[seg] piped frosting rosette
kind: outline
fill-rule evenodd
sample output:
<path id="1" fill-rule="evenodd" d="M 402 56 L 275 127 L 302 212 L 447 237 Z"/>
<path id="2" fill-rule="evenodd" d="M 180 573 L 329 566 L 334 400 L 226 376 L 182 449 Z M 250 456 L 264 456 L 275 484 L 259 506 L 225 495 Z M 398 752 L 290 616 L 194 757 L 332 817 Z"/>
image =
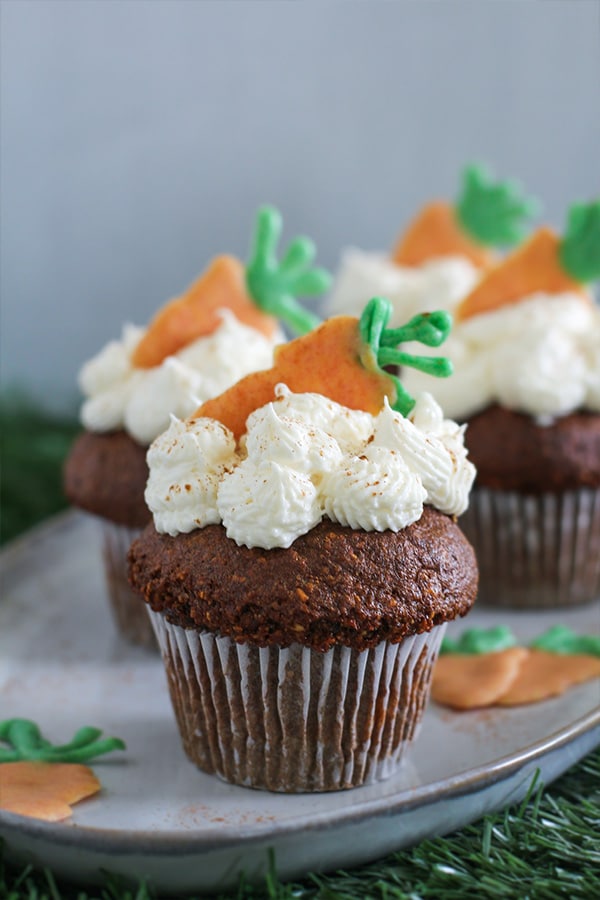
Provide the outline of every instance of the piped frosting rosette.
<path id="1" fill-rule="evenodd" d="M 79 376 L 79 385 L 86 398 L 81 410 L 81 422 L 91 431 L 102 432 L 123 429 L 140 444 L 148 444 L 168 426 L 171 414 L 184 418 L 192 413 L 200 402 L 218 394 L 249 372 L 266 367 L 271 363 L 274 346 L 285 339 L 282 331 L 276 327 L 270 337 L 239 321 L 233 313 L 224 308 L 220 313 L 220 322 L 213 333 L 198 338 L 152 367 L 138 367 L 134 365 L 135 349 L 147 333 L 147 329 L 126 324 L 120 340 L 111 341 L 92 359 L 83 366 Z"/>
<path id="2" fill-rule="evenodd" d="M 213 419 L 199 418 L 183 422 L 173 417 L 170 428 L 153 443 L 148 455 L 150 475 L 145 496 L 158 531 L 174 535 L 222 521 L 228 537 L 247 547 L 287 547 L 327 516 L 332 521 L 367 531 L 400 530 L 420 518 L 425 503 L 456 517 L 465 510 L 475 473 L 464 448 L 463 429 L 443 417 L 440 407 L 429 393 L 420 395 L 408 419 L 391 409 L 387 400 L 378 416 L 344 407 L 317 393 L 295 394 L 280 383 L 274 401 L 251 414 L 239 448 L 231 431 Z"/>
<path id="3" fill-rule="evenodd" d="M 454 377 L 446 382 L 436 384 L 434 394 L 447 415 L 462 421 L 494 403 L 531 415 L 543 423 L 578 409 L 600 412 L 600 309 L 589 300 L 574 292 L 557 294 L 538 292 L 513 305 L 468 318 L 458 323 L 446 346 L 446 350 L 454 365 Z M 408 372 L 404 380 L 408 390 L 423 390 L 425 380 L 418 372 Z"/>
<path id="4" fill-rule="evenodd" d="M 463 429 L 443 416 L 440 407 L 428 392 L 413 400 L 396 377 L 383 371 L 382 365 L 396 362 L 421 367 L 431 374 L 449 374 L 445 358 L 411 356 L 395 348 L 402 338 L 420 339 L 432 347 L 444 341 L 451 323 L 446 313 L 418 317 L 402 329 L 386 329 L 391 310 L 388 302 L 377 297 L 368 304 L 359 323 L 351 317 L 335 317 L 307 336 L 278 349 L 274 369 L 249 376 L 222 397 L 201 406 L 197 415 L 183 422 L 173 416 L 169 429 L 154 442 L 148 453 L 149 478 L 145 497 L 159 532 L 175 535 L 222 521 L 230 538 L 247 547 L 287 547 L 326 516 L 334 522 L 369 531 L 400 530 L 420 518 L 425 503 L 455 517 L 464 512 L 475 473 L 464 448 Z M 301 370 L 296 364 L 299 359 L 318 359 L 322 371 Z M 320 383 L 329 385 L 321 390 L 293 390 Z M 336 347 L 337 358 L 323 351 Z M 289 373 L 292 386 L 282 379 Z M 352 406 L 339 401 L 347 397 Z"/>

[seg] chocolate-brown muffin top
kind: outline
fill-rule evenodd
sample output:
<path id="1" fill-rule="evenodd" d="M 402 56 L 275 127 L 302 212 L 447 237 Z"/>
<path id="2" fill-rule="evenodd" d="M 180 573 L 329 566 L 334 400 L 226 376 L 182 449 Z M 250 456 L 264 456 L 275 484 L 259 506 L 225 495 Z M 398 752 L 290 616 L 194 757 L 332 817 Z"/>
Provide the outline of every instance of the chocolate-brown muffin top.
<path id="1" fill-rule="evenodd" d="M 124 430 L 106 433 L 83 432 L 76 440 L 67 459 L 64 470 L 64 489 L 67 496 L 74 505 L 119 524 L 134 528 L 146 526 L 151 516 L 144 500 L 144 492 L 148 474 L 146 459 L 147 448 L 137 444 Z"/>
<path id="2" fill-rule="evenodd" d="M 557 419 L 550 425 L 540 425 L 530 416 L 494 404 L 469 420 L 465 438 L 471 460 L 477 468 L 477 485 L 532 494 L 561 491 L 583 487 L 600 487 L 600 415 L 589 412 L 576 412 Z"/>
<path id="3" fill-rule="evenodd" d="M 186 628 L 204 629 L 260 646 L 275 645 L 284 647 L 296 642 L 322 652 L 337 644 L 363 650 L 384 641 L 397 642 L 406 636 L 429 631 L 433 626 L 466 614 L 475 600 L 478 577 L 474 551 L 452 518 L 426 506 L 421 519 L 398 532 L 366 532 L 345 527 L 326 520 L 295 540 L 290 549 L 250 549 L 227 538 L 223 525 L 213 525 L 174 537 L 158 533 L 151 523 L 129 551 L 130 581 L 154 610 L 163 613 L 169 621 Z"/>

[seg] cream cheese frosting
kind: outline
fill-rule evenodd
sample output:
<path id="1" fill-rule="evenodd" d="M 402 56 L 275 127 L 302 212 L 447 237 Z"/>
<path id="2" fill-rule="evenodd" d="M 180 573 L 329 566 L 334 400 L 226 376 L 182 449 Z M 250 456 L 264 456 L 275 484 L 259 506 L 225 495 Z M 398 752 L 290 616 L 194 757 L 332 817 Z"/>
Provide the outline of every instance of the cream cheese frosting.
<path id="1" fill-rule="evenodd" d="M 277 386 L 275 400 L 254 412 L 247 420 L 247 432 L 237 447 L 231 432 L 213 419 L 199 418 L 183 422 L 172 416 L 170 428 L 153 442 L 147 457 L 150 472 L 145 497 L 158 531 L 172 536 L 221 521 L 228 536 L 239 545 L 264 548 L 287 547 L 326 517 L 345 526 L 370 531 L 399 530 L 419 519 L 426 503 L 450 515 L 459 515 L 466 509 L 475 471 L 464 450 L 464 428 L 444 418 L 441 409 L 429 393 L 420 394 L 410 418 L 405 418 L 386 405 L 377 416 L 346 408 L 318 394 L 294 394 L 284 385 Z"/>
<path id="2" fill-rule="evenodd" d="M 366 302 L 373 296 L 384 296 L 392 302 L 393 309 L 390 327 L 400 326 L 417 314 L 442 309 L 452 312 L 463 297 L 467 295 L 480 278 L 480 271 L 468 259 L 458 256 L 450 256 L 433 259 L 416 268 L 398 265 L 383 254 L 366 252 L 351 248 L 344 253 L 329 302 L 331 314 L 347 313 L 360 315 Z"/>
<path id="3" fill-rule="evenodd" d="M 434 382 L 418 371 L 410 369 L 403 373 L 403 383 L 410 393 L 426 389 L 431 390 L 447 415 L 460 421 L 495 403 L 533 416 L 542 424 L 581 408 L 600 413 L 600 307 L 575 293 L 554 294 L 537 293 L 516 303 L 457 322 L 444 346 L 444 354 L 453 361 L 454 373 L 451 378 Z"/>
<path id="4" fill-rule="evenodd" d="M 111 341 L 93 358 L 84 365 L 79 374 L 79 385 L 85 397 L 80 416 L 83 425 L 90 431 L 103 432 L 122 429 L 142 445 L 147 445 L 169 426 L 170 414 L 182 418 L 191 414 L 201 402 L 219 394 L 250 372 L 271 367 L 274 346 L 285 339 L 279 331 L 273 340 L 239 321 L 231 311 L 222 309 L 222 324 L 211 334 L 198 339 L 153 368 L 142 369 L 132 366 L 131 357 L 146 329 L 125 324 L 120 340 Z"/>

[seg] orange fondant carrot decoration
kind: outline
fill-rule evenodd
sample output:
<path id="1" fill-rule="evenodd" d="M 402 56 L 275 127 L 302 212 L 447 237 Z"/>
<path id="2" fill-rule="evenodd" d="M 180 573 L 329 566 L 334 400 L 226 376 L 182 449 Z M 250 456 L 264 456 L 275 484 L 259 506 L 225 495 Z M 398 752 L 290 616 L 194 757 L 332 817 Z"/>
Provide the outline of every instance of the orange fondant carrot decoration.
<path id="1" fill-rule="evenodd" d="M 274 334 L 277 324 L 277 319 L 260 311 L 248 295 L 245 284 L 245 269 L 241 262 L 231 256 L 222 255 L 214 259 L 207 269 L 187 290 L 182 296 L 172 300 L 156 314 L 132 355 L 132 365 L 141 368 L 149 368 L 160 364 L 166 357 L 174 354 L 193 341 L 214 331 L 220 323 L 219 311 L 225 308 L 231 310 L 240 321 L 270 337 Z"/>
<path id="2" fill-rule="evenodd" d="M 294 392 L 312 392 L 325 393 L 332 399 L 350 408 L 378 412 L 386 395 L 392 403 L 395 397 L 394 384 L 386 374 L 362 367 L 360 363 L 362 345 L 356 317 L 338 316 L 329 320 L 307 335 L 275 348 L 274 365 L 271 369 L 249 374 L 235 385 L 216 398 L 206 401 L 194 415 L 211 417 L 219 420 L 229 428 L 237 438 L 245 431 L 246 420 L 252 411 L 275 399 L 275 386 L 283 382 Z"/>
<path id="3" fill-rule="evenodd" d="M 589 297 L 582 284 L 600 276 L 600 201 L 587 205 L 574 206 L 570 212 L 567 232 L 562 239 L 549 228 L 541 228 L 524 244 L 493 269 L 489 271 L 459 306 L 456 312 L 456 320 L 462 320 L 518 302 L 538 292 L 550 294 L 573 292 Z"/>
<path id="4" fill-rule="evenodd" d="M 512 706 L 536 702 L 562 694 L 571 687 L 600 676 L 600 659 L 592 655 L 582 654 L 563 655 L 536 649 L 529 649 L 517 675 L 512 682 L 495 702 L 502 706 Z"/>
<path id="5" fill-rule="evenodd" d="M 522 197 L 516 185 L 510 182 L 494 183 L 483 167 L 469 166 L 464 170 L 462 191 L 456 205 L 439 200 L 426 205 L 414 219 L 397 243 L 392 253 L 393 262 L 406 266 L 418 266 L 432 259 L 447 256 L 462 256 L 470 260 L 476 267 L 484 268 L 492 264 L 494 256 L 489 247 L 515 244 L 523 238 L 523 220 L 532 215 L 536 207 L 535 201 Z"/>
<path id="6" fill-rule="evenodd" d="M 163 360 L 199 338 L 212 333 L 220 324 L 219 310 L 229 309 L 239 321 L 269 337 L 273 337 L 279 320 L 290 327 L 294 333 L 305 333 L 320 323 L 319 317 L 303 308 L 296 299 L 297 295 L 310 296 L 317 295 L 327 289 L 332 279 L 323 269 L 311 268 L 316 249 L 308 238 L 298 237 L 290 243 L 281 261 L 277 260 L 277 246 L 282 227 L 281 214 L 272 207 L 259 208 L 250 262 L 246 267 L 232 256 L 219 256 L 182 296 L 174 299 L 158 312 L 132 355 L 132 365 L 141 368 L 149 368 L 160 364 Z"/>
<path id="7" fill-rule="evenodd" d="M 398 379 L 383 370 L 382 366 L 389 364 L 411 365 L 434 375 L 445 376 L 451 373 L 450 363 L 442 357 L 416 357 L 395 348 L 404 341 L 417 340 L 430 346 L 438 346 L 449 333 L 452 321 L 446 312 L 438 312 L 417 316 L 402 328 L 386 329 L 391 313 L 391 304 L 383 298 L 373 298 L 367 305 L 360 320 L 352 316 L 333 317 L 308 334 L 275 348 L 273 368 L 250 374 L 216 398 L 207 401 L 194 413 L 194 417 L 206 416 L 222 421 L 238 439 L 245 430 L 245 424 L 250 413 L 274 399 L 276 385 L 284 382 L 293 393 L 314 392 L 322 394 L 349 408 L 363 410 L 374 414 L 380 411 L 386 396 L 394 408 L 407 415 L 415 401 L 406 393 Z"/>
<path id="8" fill-rule="evenodd" d="M 493 705 L 514 706 L 541 701 L 560 694 L 573 686 L 600 676 L 600 637 L 588 634 L 581 636 L 563 626 L 554 626 L 531 643 L 529 647 L 517 647 L 515 638 L 506 626 L 497 626 L 489 629 L 470 629 L 457 640 L 443 639 L 440 657 L 434 669 L 432 695 L 437 702 L 461 710 Z"/>
<path id="9" fill-rule="evenodd" d="M 541 228 L 529 240 L 501 263 L 490 271 L 463 300 L 456 311 L 456 320 L 463 320 L 479 314 L 490 312 L 503 306 L 514 304 L 539 291 L 550 293 L 573 292 L 584 293 L 582 286 L 572 278 L 561 266 L 558 253 L 560 242 L 559 237 L 550 228 Z"/>
<path id="10" fill-rule="evenodd" d="M 426 205 L 412 221 L 394 248 L 392 254 L 392 260 L 399 265 L 414 267 L 419 266 L 432 259 L 447 256 L 461 256 L 467 258 L 478 268 L 484 268 L 492 263 L 494 257 L 492 252 L 472 239 L 461 226 L 452 205 L 443 201 L 435 201 Z"/>
<path id="11" fill-rule="evenodd" d="M 440 656 L 434 669 L 432 684 L 432 698 L 438 703 L 457 709 L 464 710 L 493 705 L 512 685 L 522 664 L 528 653 L 527 649 L 520 647 L 512 647 L 504 650 L 478 655 L 447 654 Z"/>
<path id="12" fill-rule="evenodd" d="M 53 822 L 68 818 L 72 813 L 71 805 L 100 791 L 101 784 L 89 767 L 80 764 L 19 761 L 0 765 L 0 810 Z"/>

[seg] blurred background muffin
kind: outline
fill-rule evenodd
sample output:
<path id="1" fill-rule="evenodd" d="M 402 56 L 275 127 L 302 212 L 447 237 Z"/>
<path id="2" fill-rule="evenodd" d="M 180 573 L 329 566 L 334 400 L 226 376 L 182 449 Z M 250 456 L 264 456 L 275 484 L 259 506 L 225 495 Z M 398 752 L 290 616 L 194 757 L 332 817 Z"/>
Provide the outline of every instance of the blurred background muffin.
<path id="1" fill-rule="evenodd" d="M 275 319 L 260 312 L 246 293 L 243 265 L 232 257 L 218 257 L 184 294 L 161 309 L 146 329 L 125 325 L 121 339 L 110 342 L 80 370 L 79 383 L 85 397 L 80 416 L 86 430 L 75 442 L 65 463 L 64 490 L 71 503 L 97 516 L 102 528 L 102 543 L 108 595 L 119 632 L 136 644 L 153 645 L 153 634 L 131 591 L 126 576 L 126 555 L 130 544 L 150 518 L 143 496 L 148 473 L 145 453 L 150 442 L 168 427 L 171 415 L 186 416 L 201 400 L 217 394 L 248 372 L 270 366 L 274 346 L 285 338 Z"/>
<path id="2" fill-rule="evenodd" d="M 247 267 L 232 256 L 218 256 L 184 294 L 161 307 L 146 329 L 125 325 L 121 340 L 111 342 L 80 370 L 79 384 L 86 397 L 80 416 L 86 430 L 76 441 L 65 463 L 64 491 L 73 504 L 98 516 L 103 530 L 103 552 L 109 598 L 120 632 L 136 644 L 154 643 L 146 615 L 129 588 L 125 563 L 128 547 L 150 517 L 143 497 L 148 473 L 145 453 L 149 444 L 168 427 L 172 416 L 185 417 L 201 403 L 218 394 L 250 372 L 271 367 L 274 348 L 285 339 L 278 319 L 263 310 L 267 308 L 300 331 L 309 330 L 318 321 L 294 300 L 273 291 L 273 281 L 287 284 L 285 266 L 275 269 L 270 260 L 281 231 L 281 218 L 277 210 L 265 208 L 258 212 L 255 243 Z M 290 283 L 302 278 L 302 293 L 311 295 L 329 286 L 329 276 L 322 270 L 308 268 L 316 250 L 309 239 L 299 238 L 291 246 L 293 269 Z M 251 289 L 255 281 L 263 288 L 264 303 L 258 304 Z M 262 237 L 268 232 L 269 240 L 266 246 Z"/>
<path id="3" fill-rule="evenodd" d="M 457 307 L 455 326 L 445 348 L 454 365 L 454 376 L 432 388 L 445 413 L 468 425 L 465 440 L 478 472 L 470 506 L 461 523 L 476 548 L 481 571 L 480 597 L 486 603 L 518 607 L 548 607 L 590 602 L 600 595 L 600 309 L 586 285 L 600 276 L 600 201 L 573 206 L 562 237 L 549 228 L 539 228 L 526 243 L 489 271 Z M 422 374 L 409 370 L 404 379 L 410 391 L 425 386 Z"/>

